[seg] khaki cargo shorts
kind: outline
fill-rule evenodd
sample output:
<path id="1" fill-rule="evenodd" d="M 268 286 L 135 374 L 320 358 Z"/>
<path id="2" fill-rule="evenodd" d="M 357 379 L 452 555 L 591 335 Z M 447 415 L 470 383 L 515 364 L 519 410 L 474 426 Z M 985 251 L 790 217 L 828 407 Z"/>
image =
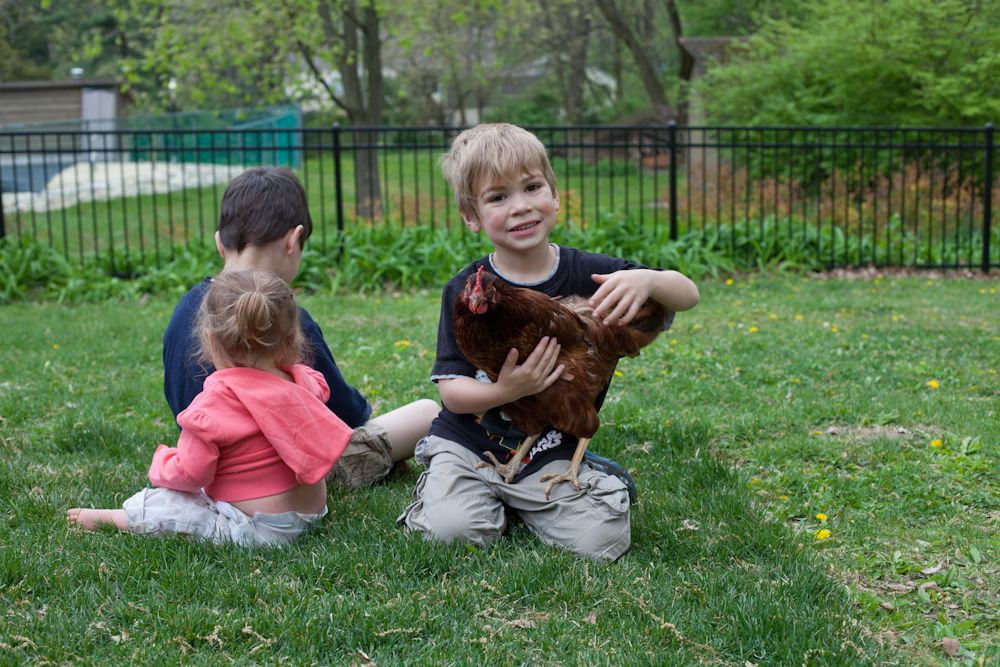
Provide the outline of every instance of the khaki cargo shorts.
<path id="1" fill-rule="evenodd" d="M 385 428 L 371 421 L 355 429 L 347 447 L 340 458 L 325 477 L 328 483 L 347 488 L 359 488 L 369 486 L 387 477 L 394 467 L 391 455 L 391 442 Z"/>

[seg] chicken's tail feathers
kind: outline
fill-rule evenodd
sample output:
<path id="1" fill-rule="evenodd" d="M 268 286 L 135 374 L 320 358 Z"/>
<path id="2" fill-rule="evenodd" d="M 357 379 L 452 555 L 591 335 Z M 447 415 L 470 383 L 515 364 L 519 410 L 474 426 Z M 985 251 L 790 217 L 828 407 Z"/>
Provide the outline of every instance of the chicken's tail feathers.
<path id="1" fill-rule="evenodd" d="M 650 344 L 663 330 L 667 320 L 667 312 L 663 305 L 652 299 L 648 299 L 640 309 L 628 326 L 634 331 L 633 337 L 640 348 Z"/>

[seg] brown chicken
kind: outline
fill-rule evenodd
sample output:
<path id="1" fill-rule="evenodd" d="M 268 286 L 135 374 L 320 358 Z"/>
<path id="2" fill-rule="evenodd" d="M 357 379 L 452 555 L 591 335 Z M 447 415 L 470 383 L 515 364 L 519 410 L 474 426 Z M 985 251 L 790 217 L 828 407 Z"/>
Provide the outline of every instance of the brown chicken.
<path id="1" fill-rule="evenodd" d="M 580 297 L 553 298 L 535 290 L 513 287 L 480 267 L 476 274 L 470 276 L 454 307 L 454 335 L 459 348 L 469 361 L 495 381 L 511 348 L 517 348 L 519 360 L 525 360 L 543 336 L 556 337 L 561 347 L 558 362 L 566 366 L 559 379 L 546 390 L 502 406 L 514 426 L 529 434 L 507 464 L 502 464 L 488 451 L 494 467 L 508 483 L 513 479 L 529 449 L 548 425 L 578 437 L 579 441 L 568 469 L 564 473 L 543 475 L 542 481 L 550 481 L 545 491 L 546 498 L 558 482 L 569 481 L 579 490 L 578 472 L 590 440 L 600 425 L 595 401 L 610 380 L 619 359 L 625 356 L 637 356 L 641 348 L 652 341 L 662 329 L 667 315 L 663 306 L 649 299 L 628 326 L 609 326 L 593 315 L 587 299 Z M 486 461 L 478 467 L 490 466 Z"/>

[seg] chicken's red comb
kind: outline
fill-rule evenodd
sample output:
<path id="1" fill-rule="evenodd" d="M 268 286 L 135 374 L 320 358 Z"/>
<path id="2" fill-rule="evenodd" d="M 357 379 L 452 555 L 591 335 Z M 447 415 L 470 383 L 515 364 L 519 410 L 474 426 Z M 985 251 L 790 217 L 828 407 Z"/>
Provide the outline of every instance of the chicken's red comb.
<path id="1" fill-rule="evenodd" d="M 482 277 L 484 266 L 480 265 L 478 269 L 476 277 L 475 290 L 480 292 L 482 288 Z"/>

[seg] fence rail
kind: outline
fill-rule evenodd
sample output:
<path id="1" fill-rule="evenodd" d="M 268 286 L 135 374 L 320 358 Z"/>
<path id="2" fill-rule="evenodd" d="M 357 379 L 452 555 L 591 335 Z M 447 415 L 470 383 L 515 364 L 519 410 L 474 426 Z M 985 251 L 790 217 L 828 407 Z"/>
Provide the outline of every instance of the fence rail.
<path id="1" fill-rule="evenodd" d="M 708 238 L 736 231 L 765 243 L 767 235 L 782 234 L 811 239 L 818 261 L 827 267 L 886 266 L 989 268 L 1000 266 L 1000 245 L 992 218 L 996 198 L 995 131 L 991 125 L 978 129 L 755 127 L 683 127 L 669 126 L 545 126 L 531 128 L 547 146 L 558 181 L 561 223 L 582 228 L 620 224 L 627 219 L 656 242 L 688 234 Z M 305 184 L 315 222 L 314 242 L 323 250 L 336 250 L 345 231 L 371 225 L 460 229 L 460 218 L 436 162 L 459 129 L 451 127 L 335 127 L 327 129 L 145 130 L 34 132 L 0 132 L 0 236 L 38 239 L 68 257 L 107 259 L 113 271 L 125 269 L 132 261 L 161 263 L 180 244 L 211 239 L 225 183 L 248 166 L 280 164 L 294 168 Z"/>

